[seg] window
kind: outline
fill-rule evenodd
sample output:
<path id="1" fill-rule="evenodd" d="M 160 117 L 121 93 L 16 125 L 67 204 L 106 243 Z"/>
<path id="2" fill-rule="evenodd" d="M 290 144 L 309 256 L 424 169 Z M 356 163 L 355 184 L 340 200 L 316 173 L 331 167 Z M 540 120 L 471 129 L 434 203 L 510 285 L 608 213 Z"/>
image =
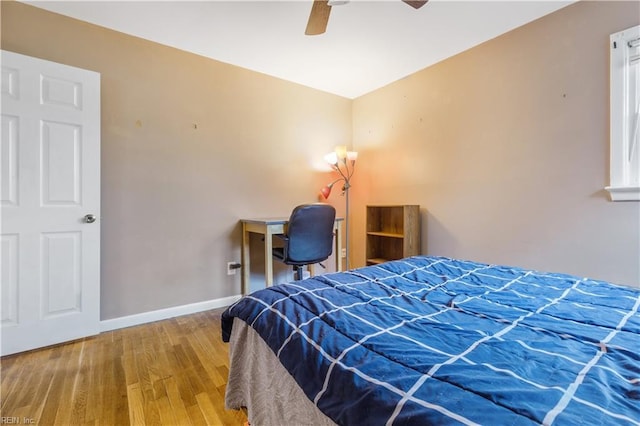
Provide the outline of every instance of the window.
<path id="1" fill-rule="evenodd" d="M 606 187 L 610 194 L 612 201 L 640 201 L 640 67 L 640 25 L 635 27 L 610 35 L 610 109 L 610 186 Z"/>

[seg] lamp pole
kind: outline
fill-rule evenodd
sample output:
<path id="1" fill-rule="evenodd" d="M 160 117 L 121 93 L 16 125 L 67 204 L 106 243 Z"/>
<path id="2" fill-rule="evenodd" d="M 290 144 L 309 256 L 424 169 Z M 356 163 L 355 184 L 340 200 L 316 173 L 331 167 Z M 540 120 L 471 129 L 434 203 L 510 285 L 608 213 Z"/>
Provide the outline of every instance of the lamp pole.
<path id="1" fill-rule="evenodd" d="M 345 211 L 345 251 L 346 249 L 345 266 L 346 270 L 350 270 L 349 263 L 350 248 L 349 239 L 350 241 L 349 234 L 349 193 L 350 183 L 347 181 L 345 181 L 344 190 L 346 204 Z M 341 256 L 341 252 L 339 255 Z"/>

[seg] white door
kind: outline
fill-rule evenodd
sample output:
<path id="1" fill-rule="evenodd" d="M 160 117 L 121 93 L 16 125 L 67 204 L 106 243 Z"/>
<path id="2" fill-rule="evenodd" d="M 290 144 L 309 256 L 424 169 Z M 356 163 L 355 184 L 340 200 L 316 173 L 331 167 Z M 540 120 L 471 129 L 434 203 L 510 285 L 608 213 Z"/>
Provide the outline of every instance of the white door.
<path id="1" fill-rule="evenodd" d="M 1 222 L 1 297 L 0 310 L 1 354 L 6 355 L 99 333 L 100 289 L 99 285 L 100 209 L 100 75 L 96 73 L 1 50 L 2 79 L 0 176 Z"/>

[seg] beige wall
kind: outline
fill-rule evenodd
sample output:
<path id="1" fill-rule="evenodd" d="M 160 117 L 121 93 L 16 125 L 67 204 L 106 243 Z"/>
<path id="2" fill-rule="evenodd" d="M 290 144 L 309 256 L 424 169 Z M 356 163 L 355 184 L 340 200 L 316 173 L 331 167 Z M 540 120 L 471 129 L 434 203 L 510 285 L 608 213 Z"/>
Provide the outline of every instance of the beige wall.
<path id="1" fill-rule="evenodd" d="M 2 1 L 2 49 L 101 72 L 102 114 L 102 320 L 240 294 L 240 275 L 227 277 L 226 262 L 240 260 L 240 218 L 287 215 L 295 204 L 317 201 L 318 189 L 325 184 L 326 174 L 313 169 L 336 144 L 348 143 L 351 138 L 351 104 L 349 100 L 57 15 L 19 3 Z"/>
<path id="2" fill-rule="evenodd" d="M 354 233 L 364 235 L 364 206 L 368 203 L 397 203 L 422 205 L 422 252 L 563 272 L 640 286 L 640 202 L 610 202 L 603 188 L 608 184 L 608 83 L 608 35 L 640 23 L 640 2 L 579 2 L 354 101 L 354 147 L 360 152 L 359 173 L 354 179 Z M 354 254 L 360 263 L 364 262 L 363 238 L 354 238 Z M 430 41 L 421 41 L 427 50 Z"/>
<path id="3" fill-rule="evenodd" d="M 102 319 L 106 319 L 239 294 L 239 276 L 226 276 L 226 261 L 239 260 L 240 217 L 286 215 L 295 204 L 317 200 L 318 189 L 327 182 L 327 174 L 313 170 L 325 153 L 336 145 L 352 142 L 361 154 L 352 189 L 352 266 L 364 264 L 364 206 L 369 203 L 414 203 L 422 205 L 422 252 L 585 275 L 640 286 L 640 203 L 611 203 L 602 188 L 608 183 L 608 34 L 638 24 L 639 3 L 587 2 L 576 4 L 372 93 L 352 101 L 60 16 L 22 4 L 2 1 L 2 48 L 102 73 Z M 330 200 L 343 212 L 342 198 L 334 194 Z M 260 280 L 258 256 L 253 271 Z"/>

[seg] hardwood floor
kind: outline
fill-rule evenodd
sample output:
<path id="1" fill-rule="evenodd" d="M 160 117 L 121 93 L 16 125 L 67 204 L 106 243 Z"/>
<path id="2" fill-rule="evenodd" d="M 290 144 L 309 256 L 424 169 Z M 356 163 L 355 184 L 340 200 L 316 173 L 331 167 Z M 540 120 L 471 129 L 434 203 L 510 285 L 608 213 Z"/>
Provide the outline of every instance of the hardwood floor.
<path id="1" fill-rule="evenodd" d="M 109 332 L 65 344 L 1 358 L 0 414 L 4 423 L 8 423 L 6 417 L 17 418 L 18 424 L 47 425 L 244 425 L 248 419 L 243 411 L 225 410 L 224 395 L 228 371 L 228 350 L 220 335 L 220 316 L 223 310 L 219 309 Z"/>

